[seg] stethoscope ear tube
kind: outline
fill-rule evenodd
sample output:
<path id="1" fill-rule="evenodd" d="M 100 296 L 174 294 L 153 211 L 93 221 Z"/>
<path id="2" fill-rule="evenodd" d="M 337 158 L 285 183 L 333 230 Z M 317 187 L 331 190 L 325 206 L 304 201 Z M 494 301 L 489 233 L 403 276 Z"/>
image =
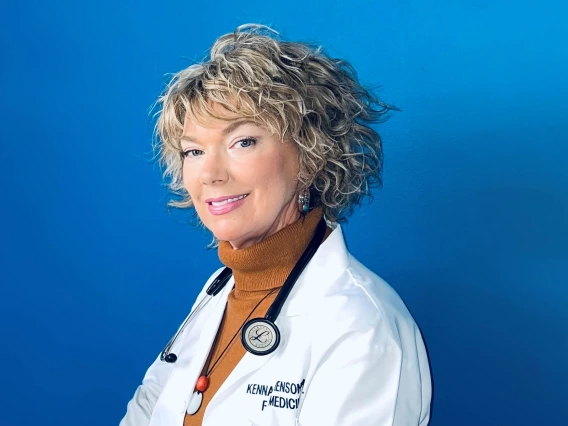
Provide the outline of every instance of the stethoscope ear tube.
<path id="1" fill-rule="evenodd" d="M 232 270 L 226 266 L 214 280 L 211 284 L 206 291 L 207 294 L 211 296 L 216 296 L 224 287 L 230 278 L 232 274 Z"/>
<path id="2" fill-rule="evenodd" d="M 206 304 L 223 289 L 233 273 L 230 268 L 224 268 L 213 281 L 206 291 L 206 296 L 202 299 L 194 310 L 190 314 L 176 333 L 168 343 L 161 353 L 160 356 L 160 360 L 169 363 L 175 363 L 177 360 L 177 355 L 171 352 L 170 351 L 178 337 L 185 329 L 194 316 L 197 315 Z"/>

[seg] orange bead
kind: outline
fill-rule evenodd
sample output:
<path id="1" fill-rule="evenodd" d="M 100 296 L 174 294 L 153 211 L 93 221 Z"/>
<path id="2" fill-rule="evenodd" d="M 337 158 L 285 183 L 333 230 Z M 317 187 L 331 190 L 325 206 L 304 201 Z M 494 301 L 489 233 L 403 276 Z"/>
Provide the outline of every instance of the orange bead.
<path id="1" fill-rule="evenodd" d="M 197 381 L 196 384 L 195 388 L 202 393 L 206 391 L 209 385 L 209 379 L 205 376 L 200 376 Z"/>

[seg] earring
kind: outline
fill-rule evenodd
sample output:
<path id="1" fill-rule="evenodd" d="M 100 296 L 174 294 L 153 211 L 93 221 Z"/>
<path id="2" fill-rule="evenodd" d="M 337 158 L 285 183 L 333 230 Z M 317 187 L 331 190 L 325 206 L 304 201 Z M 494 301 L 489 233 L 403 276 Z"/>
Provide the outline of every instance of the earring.
<path id="1" fill-rule="evenodd" d="M 307 213 L 309 209 L 310 198 L 310 194 L 309 189 L 305 189 L 299 193 L 298 202 L 300 212 L 305 213 Z"/>

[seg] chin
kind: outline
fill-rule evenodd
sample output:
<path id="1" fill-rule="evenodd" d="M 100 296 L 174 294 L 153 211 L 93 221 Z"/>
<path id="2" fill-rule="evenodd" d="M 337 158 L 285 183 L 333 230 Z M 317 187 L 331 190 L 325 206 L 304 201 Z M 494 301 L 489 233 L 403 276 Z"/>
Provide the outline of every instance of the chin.
<path id="1" fill-rule="evenodd" d="M 234 233 L 222 232 L 213 232 L 214 235 L 217 240 L 224 241 L 234 241 L 234 240 L 239 237 L 233 234 Z"/>
<path id="2" fill-rule="evenodd" d="M 243 231 L 243 226 L 233 222 L 227 223 L 216 223 L 212 224 L 212 226 L 208 228 L 218 240 L 223 241 L 239 241 L 243 239 L 246 235 Z"/>

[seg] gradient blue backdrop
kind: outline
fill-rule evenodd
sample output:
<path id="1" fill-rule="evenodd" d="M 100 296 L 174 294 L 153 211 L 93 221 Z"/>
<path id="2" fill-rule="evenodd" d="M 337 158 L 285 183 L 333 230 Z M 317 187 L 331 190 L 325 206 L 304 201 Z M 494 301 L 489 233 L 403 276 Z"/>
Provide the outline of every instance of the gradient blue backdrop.
<path id="1" fill-rule="evenodd" d="M 332 54 L 353 61 L 363 83 L 380 86 L 379 95 L 403 109 L 381 128 L 386 155 L 384 186 L 371 206 L 358 211 L 345 230 L 350 248 L 363 262 L 386 279 L 401 294 L 422 329 L 430 352 L 435 390 L 432 426 L 524 425 L 566 425 L 568 294 L 568 123 L 567 3 L 563 1 L 364 1 L 160 1 L 105 0 L 36 2 L 4 2 L 0 14 L 1 139 L 0 160 L 1 210 L 0 259 L 0 425 L 5 426 L 54 425 L 116 425 L 146 369 L 185 316 L 204 280 L 218 265 L 215 251 L 205 251 L 209 236 L 184 224 L 184 216 L 167 214 L 159 170 L 148 161 L 152 125 L 147 112 L 164 84 L 164 76 L 201 57 L 216 37 L 247 21 L 274 25 L 286 38 L 321 42 Z"/>

